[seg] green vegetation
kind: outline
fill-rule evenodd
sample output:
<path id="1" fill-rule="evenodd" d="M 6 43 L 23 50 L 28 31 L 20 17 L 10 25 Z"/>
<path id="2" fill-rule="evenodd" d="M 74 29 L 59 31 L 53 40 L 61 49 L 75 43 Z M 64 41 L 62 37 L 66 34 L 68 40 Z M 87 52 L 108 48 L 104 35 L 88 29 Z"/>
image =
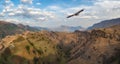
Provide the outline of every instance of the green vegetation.
<path id="1" fill-rule="evenodd" d="M 17 38 L 12 42 L 20 42 L 24 40 L 25 40 L 23 36 L 17 36 Z"/>
<path id="2" fill-rule="evenodd" d="M 41 48 L 36 50 L 40 55 L 43 54 L 43 50 Z"/>
<path id="3" fill-rule="evenodd" d="M 65 64 L 66 62 L 65 54 L 61 49 L 57 48 L 57 44 L 54 44 L 52 40 L 51 40 L 47 37 L 45 35 L 41 34 L 37 33 L 39 34 L 34 33 L 36 34 L 32 33 L 34 34 L 28 34 L 26 40 L 23 36 L 17 35 L 15 36 L 18 37 L 14 40 L 13 41 L 13 42 L 15 46 L 15 48 L 13 48 L 9 49 L 10 53 L 9 51 L 10 55 L 8 56 L 0 56 L 0 63 L 4 64 L 6 61 L 8 62 L 6 63 L 5 64 L 14 64 L 13 62 L 16 62 L 14 59 L 15 58 L 22 61 L 17 61 L 17 62 L 23 62 L 25 62 L 20 64 L 30 64 L 30 62 L 33 62 L 35 64 L 50 64 L 54 63 L 61 64 Z M 14 57 L 14 56 L 18 56 L 19 57 Z M 25 59 L 23 60 L 21 60 L 21 59 L 22 56 L 22 59 Z M 8 58 L 9 56 L 9 60 Z M 41 36 L 38 36 L 39 35 Z"/>
<path id="4" fill-rule="evenodd" d="M 28 53 L 30 53 L 30 47 L 31 46 L 27 45 L 25 47 Z"/>

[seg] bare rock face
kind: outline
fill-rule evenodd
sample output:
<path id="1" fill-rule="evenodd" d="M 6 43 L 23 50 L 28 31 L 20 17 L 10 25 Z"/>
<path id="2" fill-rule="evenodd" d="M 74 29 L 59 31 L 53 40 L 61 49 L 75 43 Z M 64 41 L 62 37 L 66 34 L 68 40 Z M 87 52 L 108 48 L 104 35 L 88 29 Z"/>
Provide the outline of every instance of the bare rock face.
<path id="1" fill-rule="evenodd" d="M 5 47 L 0 49 L 2 49 L 2 50 L 0 58 L 0 64 L 38 64 L 120 64 L 120 30 L 120 25 L 116 25 L 108 28 L 102 29 L 96 29 L 89 31 L 76 31 L 71 33 L 61 32 L 47 32 L 49 31 L 32 32 L 28 31 L 22 34 L 18 34 L 14 36 L 10 36 L 3 39 L 2 38 L 1 45 Z"/>

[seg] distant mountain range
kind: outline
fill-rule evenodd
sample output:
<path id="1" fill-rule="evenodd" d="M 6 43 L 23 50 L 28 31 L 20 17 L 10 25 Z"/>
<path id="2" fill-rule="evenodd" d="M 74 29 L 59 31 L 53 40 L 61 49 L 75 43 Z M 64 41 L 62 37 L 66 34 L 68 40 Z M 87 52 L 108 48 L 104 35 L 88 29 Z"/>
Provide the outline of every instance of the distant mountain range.
<path id="1" fill-rule="evenodd" d="M 50 31 L 65 32 L 73 32 L 77 30 L 82 31 L 87 30 L 83 28 L 84 27 L 78 26 L 68 26 L 62 25 L 58 27 L 52 28 L 42 27 L 38 27 L 34 26 L 32 27 L 28 25 L 19 24 L 9 23 L 11 22 L 0 21 L 0 39 L 8 35 L 12 35 L 17 33 L 21 33 L 25 31 L 39 31 L 43 30 Z M 97 23 L 92 26 L 88 28 L 88 30 L 100 28 L 104 28 L 119 24 L 120 24 L 120 18 L 115 18 L 117 19 L 114 19 L 102 21 L 99 23 Z"/>
<path id="2" fill-rule="evenodd" d="M 53 31 L 64 32 L 74 32 L 76 30 L 80 30 L 81 31 L 85 30 L 83 27 L 79 26 L 69 26 L 61 25 L 61 26 L 53 28 L 48 28 L 49 31 Z"/>
<path id="3" fill-rule="evenodd" d="M 39 27 L 35 26 L 33 27 L 39 30 L 54 31 L 61 32 L 74 32 L 76 30 L 84 31 L 86 29 L 80 26 L 72 26 L 60 25 L 62 26 L 54 27 L 55 28 L 51 27 L 52 28 L 47 27 Z"/>
<path id="4" fill-rule="evenodd" d="M 100 28 L 105 28 L 115 25 L 120 24 L 120 18 L 115 18 L 117 19 L 114 19 L 102 21 L 99 23 L 97 23 L 90 27 L 88 27 L 88 30 Z"/>
<path id="5" fill-rule="evenodd" d="M 17 33 L 21 33 L 25 31 L 37 31 L 39 30 L 33 27 L 27 26 L 29 25 L 18 24 L 14 24 L 9 22 L 1 21 L 0 22 L 0 38 L 3 38 L 8 35 L 12 35 Z"/>
<path id="6" fill-rule="evenodd" d="M 39 31 L 44 30 L 49 31 L 53 31 L 66 32 L 74 32 L 76 30 L 83 30 L 85 29 L 79 26 L 74 27 L 70 26 L 65 26 L 63 25 L 59 27 L 54 28 L 50 28 L 42 27 L 32 26 L 32 27 L 28 25 L 18 24 L 16 24 L 4 21 L 0 21 L 0 38 L 3 38 L 8 35 L 11 35 L 24 32 L 25 31 Z"/>

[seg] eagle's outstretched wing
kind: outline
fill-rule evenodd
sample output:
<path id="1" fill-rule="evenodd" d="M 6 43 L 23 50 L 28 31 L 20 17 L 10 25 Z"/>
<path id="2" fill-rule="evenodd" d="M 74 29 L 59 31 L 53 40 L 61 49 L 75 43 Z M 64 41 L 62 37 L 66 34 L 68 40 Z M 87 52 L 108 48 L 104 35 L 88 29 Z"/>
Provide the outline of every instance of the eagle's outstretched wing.
<path id="1" fill-rule="evenodd" d="M 78 16 L 80 12 L 81 14 L 81 12 L 85 10 L 83 9 L 81 9 L 81 10 L 77 12 L 74 14 L 67 16 L 67 18 L 69 18 L 73 16 Z"/>
<path id="2" fill-rule="evenodd" d="M 76 15 L 80 15 L 78 14 L 80 13 L 85 10 L 83 9 L 74 14 L 74 15 L 78 16 Z"/>
<path id="3" fill-rule="evenodd" d="M 69 18 L 75 15 L 70 15 L 66 17 Z"/>

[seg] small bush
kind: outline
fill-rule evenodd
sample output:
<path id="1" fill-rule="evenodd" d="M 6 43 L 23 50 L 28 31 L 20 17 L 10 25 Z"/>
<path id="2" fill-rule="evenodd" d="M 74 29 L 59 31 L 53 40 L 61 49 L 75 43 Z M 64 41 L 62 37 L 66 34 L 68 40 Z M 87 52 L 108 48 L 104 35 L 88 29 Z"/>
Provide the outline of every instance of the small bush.
<path id="1" fill-rule="evenodd" d="M 28 53 L 30 53 L 30 47 L 31 46 L 27 45 L 25 47 Z"/>
<path id="2" fill-rule="evenodd" d="M 43 50 L 41 48 L 36 51 L 40 54 L 43 54 Z"/>

